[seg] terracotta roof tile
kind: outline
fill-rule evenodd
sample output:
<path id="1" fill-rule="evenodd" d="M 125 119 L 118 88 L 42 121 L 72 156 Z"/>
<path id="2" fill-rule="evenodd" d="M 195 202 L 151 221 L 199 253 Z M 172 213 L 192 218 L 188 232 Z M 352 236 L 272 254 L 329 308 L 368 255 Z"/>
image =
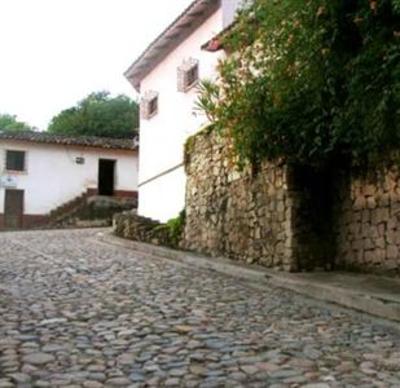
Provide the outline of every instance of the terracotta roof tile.
<path id="1" fill-rule="evenodd" d="M 134 150 L 138 148 L 137 139 L 120 139 L 99 137 L 87 136 L 73 136 L 57 135 L 44 132 L 27 132 L 19 131 L 5 132 L 0 130 L 0 140 L 11 140 L 36 143 L 52 144 L 59 145 L 81 146 L 98 148 L 109 149 Z"/>

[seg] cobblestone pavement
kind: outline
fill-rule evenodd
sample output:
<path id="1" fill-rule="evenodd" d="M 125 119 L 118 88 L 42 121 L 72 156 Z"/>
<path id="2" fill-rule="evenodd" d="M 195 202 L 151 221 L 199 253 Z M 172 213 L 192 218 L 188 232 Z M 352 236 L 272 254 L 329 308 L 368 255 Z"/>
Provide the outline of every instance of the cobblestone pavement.
<path id="1" fill-rule="evenodd" d="M 191 270 L 170 262 L 142 259 L 127 249 L 95 243 L 95 230 L 15 233 L 0 234 L 0 387 L 153 387 L 301 387 L 314 388 L 337 387 L 400 387 L 400 335 L 345 311 L 334 310 L 309 303 L 288 292 L 276 289 L 256 290 L 232 278 L 217 273 Z"/>

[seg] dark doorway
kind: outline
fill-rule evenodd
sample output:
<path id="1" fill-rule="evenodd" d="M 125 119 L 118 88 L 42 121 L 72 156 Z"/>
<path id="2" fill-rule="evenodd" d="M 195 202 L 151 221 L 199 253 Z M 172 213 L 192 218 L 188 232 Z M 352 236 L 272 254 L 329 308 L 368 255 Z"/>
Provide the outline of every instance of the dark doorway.
<path id="1" fill-rule="evenodd" d="M 107 159 L 100 159 L 99 162 L 98 185 L 98 195 L 111 196 L 114 194 L 115 174 L 115 165 L 116 161 Z"/>
<path id="2" fill-rule="evenodd" d="M 289 187 L 296 197 L 296 205 L 292 215 L 293 219 L 296 251 L 298 270 L 302 271 L 321 270 L 330 270 L 334 268 L 335 249 L 334 208 L 334 193 L 337 192 L 336 188 L 335 169 L 330 167 L 320 170 L 304 166 L 292 166 L 290 172 Z"/>
<path id="3" fill-rule="evenodd" d="M 24 194 L 24 190 L 12 190 L 7 189 L 5 192 L 4 217 L 4 225 L 6 229 L 18 229 L 22 228 L 23 222 L 23 214 Z"/>

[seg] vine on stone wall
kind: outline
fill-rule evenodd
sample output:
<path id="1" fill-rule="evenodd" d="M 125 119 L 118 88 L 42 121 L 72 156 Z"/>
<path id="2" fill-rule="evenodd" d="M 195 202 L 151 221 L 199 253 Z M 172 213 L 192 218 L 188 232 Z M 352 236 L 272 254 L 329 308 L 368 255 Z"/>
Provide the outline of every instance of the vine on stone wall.
<path id="1" fill-rule="evenodd" d="M 202 83 L 198 105 L 208 116 L 216 129 L 231 139 L 241 163 L 249 162 L 258 163 L 264 159 L 284 158 L 287 162 L 322 167 L 333 160 L 348 159 L 355 165 L 376 161 L 387 151 L 400 146 L 400 0 L 282 0 L 278 1 L 256 0 L 252 5 L 241 12 L 234 26 L 223 39 L 224 47 L 231 54 L 219 64 L 219 77 L 216 82 L 206 81 Z"/>

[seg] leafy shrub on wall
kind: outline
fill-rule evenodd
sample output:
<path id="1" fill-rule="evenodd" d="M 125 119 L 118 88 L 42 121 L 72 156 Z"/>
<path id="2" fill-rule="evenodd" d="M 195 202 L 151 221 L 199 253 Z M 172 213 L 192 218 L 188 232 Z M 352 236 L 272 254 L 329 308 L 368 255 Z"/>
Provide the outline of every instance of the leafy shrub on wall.
<path id="1" fill-rule="evenodd" d="M 231 139 L 240 161 L 257 163 L 264 159 L 282 158 L 288 162 L 320 167 L 339 159 L 351 160 L 354 165 L 375 161 L 387 150 L 400 146 L 400 0 L 283 0 L 279 1 L 258 0 L 240 13 L 234 26 L 223 39 L 224 48 L 231 54 L 219 63 L 219 78 L 215 83 L 208 81 L 203 82 L 198 104 L 206 113 L 216 129 Z"/>

